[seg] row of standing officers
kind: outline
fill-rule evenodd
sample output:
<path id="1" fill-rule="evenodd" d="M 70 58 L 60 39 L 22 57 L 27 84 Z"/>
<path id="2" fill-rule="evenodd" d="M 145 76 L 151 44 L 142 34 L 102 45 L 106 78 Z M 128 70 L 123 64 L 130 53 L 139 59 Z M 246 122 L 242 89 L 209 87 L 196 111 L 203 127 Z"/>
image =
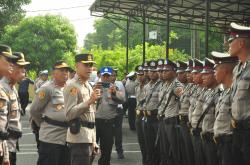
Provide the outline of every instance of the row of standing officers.
<path id="1" fill-rule="evenodd" d="M 212 59 L 206 58 L 202 61 L 195 59 L 189 60 L 187 63 L 179 61 L 175 63 L 169 60 L 164 60 L 160 59 L 156 61 L 152 60 L 136 67 L 137 77 L 139 84 L 136 88 L 137 110 L 136 128 L 140 147 L 142 154 L 142 161 L 144 165 L 231 165 L 235 164 L 250 165 L 250 111 L 248 103 L 250 94 L 249 64 L 250 42 L 250 28 L 233 23 L 231 24 L 229 43 L 229 54 L 225 53 L 213 52 L 211 54 Z"/>

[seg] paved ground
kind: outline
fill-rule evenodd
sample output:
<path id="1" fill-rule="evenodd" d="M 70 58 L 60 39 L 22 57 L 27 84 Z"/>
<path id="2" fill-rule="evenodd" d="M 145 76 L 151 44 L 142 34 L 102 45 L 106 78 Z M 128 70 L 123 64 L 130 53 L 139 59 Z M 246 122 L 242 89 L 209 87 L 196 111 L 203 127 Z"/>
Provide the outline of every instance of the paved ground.
<path id="1" fill-rule="evenodd" d="M 139 149 L 139 148 L 136 137 L 136 133 L 129 130 L 128 125 L 127 118 L 124 118 L 123 131 L 123 136 L 124 142 L 123 144 L 125 159 L 120 160 L 118 159 L 114 148 L 113 149 L 112 155 L 111 162 L 112 165 L 121 165 L 119 164 L 126 165 L 141 165 L 141 155 Z M 28 120 L 29 117 L 27 115 L 22 118 L 23 134 L 23 136 L 20 141 L 20 152 L 18 152 L 17 157 L 17 165 L 34 165 L 36 164 L 37 156 L 37 152 L 35 140 L 34 136 L 32 133 Z M 96 164 L 98 158 L 96 158 L 93 164 L 93 165 L 97 165 L 97 162 Z"/>

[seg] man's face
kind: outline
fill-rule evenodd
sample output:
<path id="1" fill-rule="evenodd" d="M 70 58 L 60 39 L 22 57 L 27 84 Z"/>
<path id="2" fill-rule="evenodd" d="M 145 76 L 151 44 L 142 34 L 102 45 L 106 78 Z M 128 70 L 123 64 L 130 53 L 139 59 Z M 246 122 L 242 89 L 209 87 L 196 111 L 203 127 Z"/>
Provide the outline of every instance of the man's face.
<path id="1" fill-rule="evenodd" d="M 59 84 L 63 84 L 68 80 L 69 76 L 69 69 L 67 68 L 61 68 L 59 69 L 54 69 L 53 72 L 53 77 L 55 82 Z"/>
<path id="2" fill-rule="evenodd" d="M 164 81 L 163 75 L 163 71 L 159 70 L 161 71 L 158 71 L 159 78 L 163 81 Z"/>
<path id="3" fill-rule="evenodd" d="M 149 71 L 149 78 L 154 81 L 155 79 L 156 81 L 159 77 L 158 72 L 156 71 Z"/>
<path id="4" fill-rule="evenodd" d="M 104 82 L 111 82 L 111 75 L 107 74 L 105 74 L 101 76 L 101 81 Z"/>
<path id="5" fill-rule="evenodd" d="M 143 82 L 144 82 L 145 78 L 144 74 L 137 74 L 137 79 L 140 83 Z"/>
<path id="6" fill-rule="evenodd" d="M 13 65 L 10 61 L 10 59 L 9 59 L 4 56 L 0 56 L 0 76 L 5 76 L 11 74 L 13 70 Z"/>
<path id="7" fill-rule="evenodd" d="M 187 72 L 186 75 L 187 75 L 187 79 L 188 83 L 192 83 L 193 81 L 193 76 L 191 72 Z"/>
<path id="8" fill-rule="evenodd" d="M 177 77 L 180 82 L 182 83 L 186 83 L 187 82 L 187 78 L 186 74 L 187 76 L 186 72 L 180 72 L 179 74 L 178 72 L 178 77 Z"/>
<path id="9" fill-rule="evenodd" d="M 43 74 L 42 76 L 41 74 L 41 78 L 43 81 L 47 81 L 48 79 L 48 75 L 47 74 Z"/>
<path id="10" fill-rule="evenodd" d="M 25 78 L 25 75 L 26 71 L 25 66 L 21 66 L 16 64 L 13 65 L 13 70 L 10 74 L 10 79 L 14 81 L 15 82 L 19 82 Z"/>
<path id="11" fill-rule="evenodd" d="M 216 80 L 218 84 L 223 83 L 223 80 L 225 76 L 227 73 L 226 69 L 223 64 L 219 64 L 221 65 L 216 66 L 214 75 Z"/>
<path id="12" fill-rule="evenodd" d="M 164 74 L 164 78 L 166 78 L 166 80 L 172 80 L 175 76 L 175 71 L 170 70 L 166 70 L 162 73 Z"/>
<path id="13" fill-rule="evenodd" d="M 204 73 L 206 74 L 202 74 L 203 86 L 210 87 L 214 84 L 215 80 L 214 73 Z"/>
<path id="14" fill-rule="evenodd" d="M 77 74 L 83 79 L 85 80 L 89 79 L 92 72 L 93 67 L 93 63 L 86 63 L 78 62 L 76 65 Z"/>
<path id="15" fill-rule="evenodd" d="M 202 79 L 202 74 L 198 72 L 194 73 L 192 73 L 193 75 L 193 80 L 195 84 L 202 84 L 203 80 Z"/>
<path id="16" fill-rule="evenodd" d="M 235 38 L 234 40 L 229 43 L 229 54 L 232 56 L 237 56 L 240 52 L 242 48 L 242 38 Z"/>

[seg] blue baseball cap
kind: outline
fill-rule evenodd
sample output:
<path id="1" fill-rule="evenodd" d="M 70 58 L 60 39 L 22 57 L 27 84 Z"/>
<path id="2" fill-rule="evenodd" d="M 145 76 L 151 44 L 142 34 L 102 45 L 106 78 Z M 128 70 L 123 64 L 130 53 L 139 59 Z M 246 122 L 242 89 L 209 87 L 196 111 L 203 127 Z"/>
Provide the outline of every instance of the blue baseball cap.
<path id="1" fill-rule="evenodd" d="M 114 70 L 110 67 L 102 67 L 100 70 L 101 77 L 102 76 L 105 74 L 111 75 L 113 71 Z"/>

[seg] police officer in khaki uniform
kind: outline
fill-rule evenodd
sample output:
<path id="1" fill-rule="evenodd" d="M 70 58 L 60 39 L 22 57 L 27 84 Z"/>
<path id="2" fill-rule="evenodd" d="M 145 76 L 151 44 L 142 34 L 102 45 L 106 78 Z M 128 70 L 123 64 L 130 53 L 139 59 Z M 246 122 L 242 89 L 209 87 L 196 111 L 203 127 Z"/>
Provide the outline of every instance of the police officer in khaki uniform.
<path id="1" fill-rule="evenodd" d="M 234 163 L 232 152 L 232 133 L 233 133 L 231 125 L 232 116 L 231 113 L 231 105 L 230 98 L 231 88 L 233 77 L 233 73 L 232 73 L 235 66 L 238 61 L 238 57 L 230 57 L 230 55 L 226 53 L 212 52 L 212 56 L 214 61 L 215 61 L 215 77 L 218 83 L 223 85 L 224 89 L 224 90 L 221 94 L 217 104 L 216 107 L 215 117 L 216 117 L 213 129 L 214 129 L 214 139 L 217 146 L 218 153 L 219 157 L 219 163 L 222 165 L 233 165 Z"/>
<path id="2" fill-rule="evenodd" d="M 177 77 L 176 72 L 176 67 L 177 67 L 175 63 L 168 59 L 167 59 L 164 66 L 164 70 L 166 75 L 167 81 L 166 79 L 167 86 L 165 90 L 166 92 L 161 96 L 163 100 L 160 105 L 158 109 L 159 109 L 159 115 L 164 115 L 164 127 L 163 127 L 165 131 L 165 139 L 169 145 L 166 149 L 166 150 L 168 154 L 168 163 L 171 164 L 180 164 L 179 144 L 177 132 L 178 130 L 176 129 L 178 124 L 178 114 L 180 104 L 179 99 L 179 98 L 183 91 L 183 88 L 181 84 L 176 78 Z"/>
<path id="3" fill-rule="evenodd" d="M 203 83 L 202 76 L 201 72 L 203 68 L 203 62 L 197 59 L 194 59 L 193 67 L 193 71 L 192 71 L 194 83 L 196 84 L 196 91 L 191 96 L 191 104 L 189 110 L 189 115 L 191 127 L 192 141 L 194 151 L 195 165 L 201 165 L 205 164 L 205 158 L 200 135 L 201 131 L 201 126 L 200 121 L 198 124 L 198 121 L 202 113 L 202 107 L 204 102 L 204 98 L 206 94 L 207 91 L 205 87 L 204 89 Z"/>
<path id="4" fill-rule="evenodd" d="M 145 146 L 144 127 L 144 115 L 142 114 L 146 113 L 144 111 L 143 105 L 145 101 L 145 82 L 146 80 L 144 76 L 143 66 L 142 65 L 138 65 L 135 70 L 137 75 L 137 81 L 140 83 L 136 86 L 135 91 L 137 103 L 136 110 L 136 123 L 135 121 L 137 135 L 138 141 L 140 148 L 142 156 L 142 161 L 143 165 L 146 165 L 146 150 Z"/>
<path id="5" fill-rule="evenodd" d="M 25 76 L 26 71 L 25 67 L 31 63 L 26 61 L 25 60 L 23 53 L 19 52 L 14 52 L 13 55 L 17 56 L 18 60 L 17 61 L 13 61 L 13 69 L 12 73 L 6 76 L 1 79 L 1 85 L 2 83 L 4 89 L 9 97 L 9 103 L 7 107 L 9 112 L 8 119 L 8 129 L 7 129 L 9 134 L 7 140 L 10 158 L 10 164 L 15 165 L 16 163 L 16 153 L 19 149 L 18 141 L 21 137 L 22 135 L 21 122 L 21 112 L 22 110 L 17 91 L 15 87 L 16 84 L 22 80 Z"/>
<path id="6" fill-rule="evenodd" d="M 43 70 L 45 71 L 41 71 L 39 74 L 39 79 L 36 83 L 35 81 L 35 91 L 48 82 L 48 70 Z"/>
<path id="7" fill-rule="evenodd" d="M 71 161 L 71 165 L 80 165 L 83 163 L 87 165 L 91 164 L 91 154 L 96 151 L 96 142 L 95 119 L 95 103 L 100 97 L 100 90 L 96 88 L 92 89 L 91 85 L 89 84 L 88 80 L 92 71 L 92 68 L 94 63 L 92 54 L 79 54 L 75 56 L 76 68 L 76 73 L 75 77 L 68 82 L 64 89 L 64 94 L 66 118 L 71 123 L 70 127 L 67 132 L 67 137 L 66 139 L 69 144 L 70 150 Z"/>
<path id="8" fill-rule="evenodd" d="M 242 26 L 235 23 L 231 23 L 231 31 L 229 41 L 229 54 L 234 57 L 238 57 L 240 62 L 234 69 L 234 77 L 233 81 L 231 97 L 232 107 L 232 127 L 234 128 L 233 133 L 233 154 L 236 160 L 237 164 L 248 165 L 250 164 L 250 140 L 249 142 L 250 136 L 250 112 L 249 108 L 250 90 L 250 63 L 249 65 L 250 57 L 250 27 Z"/>
<path id="9" fill-rule="evenodd" d="M 190 105 L 190 94 L 193 86 L 192 79 L 193 78 L 190 79 L 190 75 L 191 68 L 187 68 L 187 63 L 178 60 L 177 65 L 177 69 L 178 79 L 184 86 L 183 92 L 180 98 L 179 120 L 180 128 L 180 149 L 182 162 L 187 164 L 188 165 L 194 165 L 194 157 L 193 148 L 190 135 L 188 123 L 189 123 L 188 118 L 188 112 Z M 192 67 L 192 60 L 189 60 L 188 64 Z"/>
<path id="10" fill-rule="evenodd" d="M 205 155 L 206 165 L 219 165 L 217 153 L 217 149 L 213 139 L 214 132 L 213 134 L 213 129 L 215 118 L 215 107 L 218 101 L 219 96 L 221 91 L 215 78 L 214 73 L 214 61 L 208 58 L 205 58 L 204 61 L 203 69 L 202 73 L 203 85 L 207 88 L 207 92 L 205 96 L 204 102 L 202 108 L 203 111 L 198 121 L 203 121 L 199 124 L 203 126 L 202 127 L 201 138 L 202 136 L 203 147 Z"/>
<path id="11" fill-rule="evenodd" d="M 53 72 L 52 74 L 53 80 L 48 83 L 40 88 L 39 88 L 33 101 L 30 108 L 30 113 L 32 118 L 40 128 L 39 133 L 39 137 L 40 145 L 38 151 L 39 156 L 37 163 L 39 165 L 70 165 L 70 159 L 68 147 L 66 145 L 66 136 L 68 127 L 68 123 L 66 121 L 64 105 L 64 101 L 63 90 L 69 75 L 69 67 L 66 63 L 62 61 L 57 61 L 53 66 Z"/>
<path id="12" fill-rule="evenodd" d="M 10 163 L 9 156 L 9 152 L 7 144 L 8 132 L 7 134 L 8 122 L 9 120 L 7 116 L 8 114 L 8 105 L 10 102 L 9 96 L 8 95 L 4 88 L 2 83 L 0 83 L 0 108 L 2 112 L 1 116 L 0 125 L 0 161 L 2 165 L 9 165 Z M 17 57 L 13 55 L 10 47 L 6 45 L 0 45 L 0 75 L 1 77 L 10 75 L 13 71 L 13 66 L 12 62 L 17 60 Z"/>
<path id="13" fill-rule="evenodd" d="M 145 119 L 144 128 L 144 134 L 146 145 L 147 161 L 147 165 L 158 164 L 160 160 L 159 150 L 155 145 L 156 137 L 158 129 L 158 117 L 157 119 L 158 111 L 159 98 L 160 84 L 159 75 L 157 71 L 157 61 L 153 60 L 152 59 L 149 63 L 149 75 L 150 81 L 145 87 L 145 101 L 143 106 L 145 110 L 144 113 L 144 121 Z"/>

